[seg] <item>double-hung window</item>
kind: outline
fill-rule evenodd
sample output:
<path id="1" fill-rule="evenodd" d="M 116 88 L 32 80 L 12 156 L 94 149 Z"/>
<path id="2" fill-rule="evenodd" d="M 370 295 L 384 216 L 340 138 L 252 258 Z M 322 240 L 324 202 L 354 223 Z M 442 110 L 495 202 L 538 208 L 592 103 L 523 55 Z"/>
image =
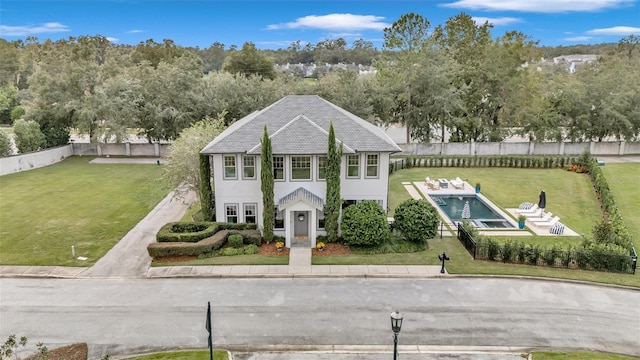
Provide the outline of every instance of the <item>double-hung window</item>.
<path id="1" fill-rule="evenodd" d="M 243 179 L 255 179 L 256 177 L 255 160 L 255 156 L 243 156 Z"/>
<path id="2" fill-rule="evenodd" d="M 326 178 L 327 157 L 328 156 L 318 156 L 318 165 L 317 176 L 318 180 L 325 180 Z"/>
<path id="3" fill-rule="evenodd" d="M 236 204 L 227 204 L 225 205 L 226 217 L 226 222 L 231 223 L 237 223 L 238 221 L 238 205 Z"/>
<path id="4" fill-rule="evenodd" d="M 244 204 L 244 211 L 245 223 L 256 223 L 257 205 L 255 204 Z"/>
<path id="5" fill-rule="evenodd" d="M 273 174 L 274 180 L 284 180 L 284 156 L 273 156 Z"/>
<path id="6" fill-rule="evenodd" d="M 378 178 L 379 158 L 378 154 L 367 154 L 366 157 L 366 177 L 369 178 Z"/>
<path id="7" fill-rule="evenodd" d="M 357 178 L 359 177 L 359 173 L 360 163 L 359 165 L 360 156 L 359 154 L 355 154 L 353 155 L 348 155 L 347 158 L 347 178 Z"/>
<path id="8" fill-rule="evenodd" d="M 284 223 L 284 210 L 279 212 L 277 207 L 275 207 L 274 210 L 274 228 L 277 229 L 283 229 L 285 228 Z"/>
<path id="9" fill-rule="evenodd" d="M 236 155 L 225 155 L 223 156 L 224 168 L 224 179 L 236 179 L 237 177 L 236 162 Z"/>
<path id="10" fill-rule="evenodd" d="M 311 180 L 311 156 L 291 156 L 291 180 Z"/>

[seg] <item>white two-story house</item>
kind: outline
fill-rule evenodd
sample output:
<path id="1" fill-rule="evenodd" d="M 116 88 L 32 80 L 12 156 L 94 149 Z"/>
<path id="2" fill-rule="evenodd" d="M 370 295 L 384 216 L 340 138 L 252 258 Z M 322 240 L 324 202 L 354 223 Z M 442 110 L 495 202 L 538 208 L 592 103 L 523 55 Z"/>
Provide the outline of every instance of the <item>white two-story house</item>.
<path id="1" fill-rule="evenodd" d="M 343 152 L 341 164 L 341 195 L 344 207 L 362 200 L 374 200 L 387 209 L 389 155 L 402 150 L 380 128 L 315 95 L 294 95 L 285 97 L 264 109 L 253 113 L 235 122 L 204 148 L 201 153 L 210 156 L 215 194 L 216 221 L 256 223 L 260 229 L 262 225 L 261 158 L 261 141 L 266 125 L 272 144 L 273 162 L 274 192 L 275 209 L 267 210 L 275 213 L 275 224 L 274 235 L 285 236 L 287 248 L 297 243 L 315 245 L 317 235 L 324 235 L 324 209 L 326 191 L 325 170 L 327 161 L 328 131 L 332 122 L 338 146 L 342 142 Z"/>

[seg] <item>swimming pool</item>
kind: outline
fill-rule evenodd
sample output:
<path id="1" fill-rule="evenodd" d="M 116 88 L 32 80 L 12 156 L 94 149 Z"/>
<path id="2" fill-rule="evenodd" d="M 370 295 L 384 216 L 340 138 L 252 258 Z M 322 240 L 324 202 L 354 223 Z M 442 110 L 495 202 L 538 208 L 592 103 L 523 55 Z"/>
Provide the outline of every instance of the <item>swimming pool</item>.
<path id="1" fill-rule="evenodd" d="M 460 222 L 463 220 L 462 215 L 465 204 L 468 200 L 470 217 L 468 219 L 476 228 L 515 228 L 518 226 L 508 220 L 499 213 L 493 209 L 480 198 L 475 195 L 429 195 L 451 222 Z"/>

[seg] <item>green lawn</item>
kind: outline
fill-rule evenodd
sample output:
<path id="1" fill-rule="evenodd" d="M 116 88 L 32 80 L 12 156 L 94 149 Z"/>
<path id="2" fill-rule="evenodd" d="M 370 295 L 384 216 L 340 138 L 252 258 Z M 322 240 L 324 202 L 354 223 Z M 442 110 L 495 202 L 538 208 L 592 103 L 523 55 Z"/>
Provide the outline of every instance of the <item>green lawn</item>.
<path id="1" fill-rule="evenodd" d="M 124 235 L 155 207 L 167 193 L 157 180 L 163 168 L 153 165 L 127 164 L 88 164 L 92 157 L 71 157 L 55 165 L 0 177 L 0 265 L 40 265 L 91 266 L 118 242 Z M 76 256 L 86 256 L 88 261 L 74 260 L 71 255 L 71 246 L 75 246 Z"/>
<path id="2" fill-rule="evenodd" d="M 596 352 L 533 352 L 533 360 L 626 360 L 637 359 L 636 357 L 613 354 L 604 353 Z"/>
<path id="3" fill-rule="evenodd" d="M 602 169 L 626 225 L 634 240 L 636 251 L 640 253 L 640 216 L 638 213 L 640 202 L 640 191 L 638 187 L 640 183 L 640 164 L 636 163 L 607 163 Z"/>
<path id="4" fill-rule="evenodd" d="M 601 219 L 600 209 L 588 176 L 558 169 L 481 168 L 414 168 L 395 172 L 390 177 L 389 206 L 392 210 L 409 196 L 401 183 L 406 182 L 424 181 L 425 177 L 453 179 L 459 177 L 473 185 L 477 182 L 481 183 L 482 193 L 500 208 L 514 208 L 524 201 L 537 203 L 540 191 L 545 190 L 547 197 L 547 210 L 560 217 L 561 221 L 570 228 L 578 233 L 590 236 L 591 230 L 595 223 Z"/>
<path id="5" fill-rule="evenodd" d="M 209 350 L 198 350 L 196 351 L 186 351 L 166 352 L 147 355 L 132 357 L 126 359 L 130 360 L 209 360 Z M 228 352 L 224 350 L 214 350 L 214 360 L 228 360 Z"/>
<path id="6" fill-rule="evenodd" d="M 453 179 L 458 176 L 474 186 L 477 181 L 481 183 L 482 193 L 498 206 L 502 208 L 517 207 L 522 201 L 537 202 L 540 189 L 547 193 L 547 209 L 560 217 L 562 222 L 578 233 L 590 237 L 592 228 L 601 218 L 600 208 L 588 176 L 556 169 L 471 168 L 414 168 L 396 172 L 390 176 L 389 207 L 392 212 L 398 204 L 410 197 L 401 182 L 424 181 L 424 177 Z M 488 274 L 534 276 L 571 279 L 640 287 L 640 276 L 634 275 L 548 268 L 480 261 L 474 261 L 456 238 L 446 237 L 429 240 L 429 249 L 423 252 L 404 254 L 363 255 L 357 254 L 327 257 L 313 257 L 313 263 L 319 265 L 373 264 L 426 265 L 438 265 L 437 255 L 445 251 L 451 259 L 447 264 L 447 270 L 452 274 Z M 549 247 L 556 244 L 566 247 L 579 245 L 583 237 L 553 237 L 536 235 L 528 237 L 492 237 L 497 241 L 502 242 L 511 240 Z M 625 182 L 630 183 L 615 200 L 627 194 L 635 194 L 627 197 L 629 205 L 640 203 L 640 191 L 634 186 L 638 182 L 630 179 Z M 628 171 L 628 177 L 640 173 L 632 170 Z"/>

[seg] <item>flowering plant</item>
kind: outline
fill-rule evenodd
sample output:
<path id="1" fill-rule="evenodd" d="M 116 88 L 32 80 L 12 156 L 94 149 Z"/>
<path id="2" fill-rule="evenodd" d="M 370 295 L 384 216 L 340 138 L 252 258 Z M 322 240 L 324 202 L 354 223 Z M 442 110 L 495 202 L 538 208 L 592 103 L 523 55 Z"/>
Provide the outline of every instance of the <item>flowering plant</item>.
<path id="1" fill-rule="evenodd" d="M 320 250 L 325 248 L 325 243 L 323 242 L 319 242 L 316 244 L 316 248 Z"/>
<path id="2" fill-rule="evenodd" d="M 277 243 L 276 241 L 276 245 L 275 243 L 277 249 L 282 249 L 284 246 L 284 242 L 280 241 L 278 241 Z"/>

